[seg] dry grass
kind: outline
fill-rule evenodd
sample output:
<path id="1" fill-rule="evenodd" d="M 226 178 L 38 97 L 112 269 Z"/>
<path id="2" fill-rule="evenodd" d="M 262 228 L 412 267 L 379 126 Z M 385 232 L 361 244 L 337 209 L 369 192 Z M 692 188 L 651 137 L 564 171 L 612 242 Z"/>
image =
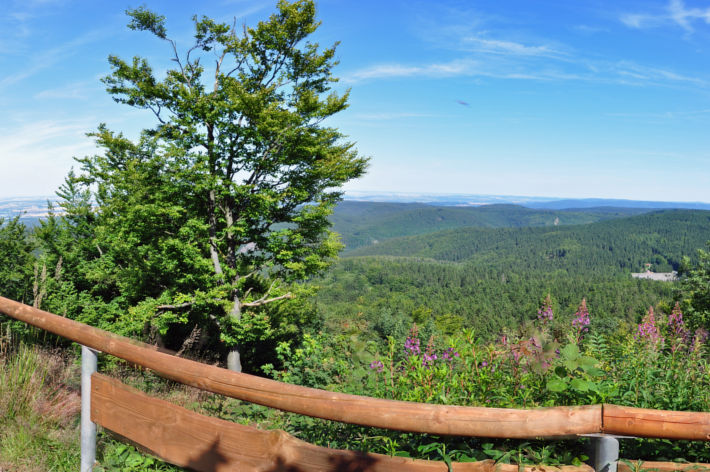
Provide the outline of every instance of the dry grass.
<path id="1" fill-rule="evenodd" d="M 51 351 L 14 342 L 5 330 L 0 340 L 0 470 L 6 472 L 65 471 L 76 470 L 78 466 L 79 448 L 79 436 L 78 421 L 80 409 L 77 368 L 69 357 L 58 351 Z"/>

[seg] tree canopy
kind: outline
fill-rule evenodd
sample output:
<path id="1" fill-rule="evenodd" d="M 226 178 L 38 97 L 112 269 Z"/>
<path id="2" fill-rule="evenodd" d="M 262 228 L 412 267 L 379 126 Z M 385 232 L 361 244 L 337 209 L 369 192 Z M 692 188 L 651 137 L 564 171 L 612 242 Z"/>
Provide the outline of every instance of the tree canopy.
<path id="1" fill-rule="evenodd" d="M 182 348 L 211 331 L 230 349 L 228 367 L 241 370 L 239 345 L 261 342 L 297 328 L 299 321 L 282 306 L 300 290 L 295 283 L 325 270 L 342 245 L 328 228 L 328 216 L 341 196 L 340 185 L 364 173 L 367 163 L 338 129 L 326 125 L 323 120 L 347 108 L 348 92 L 340 94 L 332 90 L 335 46 L 323 49 L 307 39 L 318 28 L 313 1 L 302 0 L 293 2 L 279 1 L 276 13 L 253 27 L 222 23 L 206 17 L 194 17 L 194 44 L 181 56 L 175 42 L 168 37 L 165 18 L 144 8 L 127 11 L 131 29 L 149 32 L 169 45 L 174 66 L 159 79 L 146 59 L 137 56 L 129 61 L 110 55 L 111 74 L 102 79 L 115 102 L 151 111 L 157 121 L 135 141 L 102 125 L 92 134 L 102 153 L 78 159 L 82 172 L 70 175 L 60 194 L 66 217 L 46 223 L 43 233 L 49 259 L 62 257 L 73 262 L 74 286 L 64 288 L 61 298 L 86 299 L 74 316 L 120 331 L 164 337 L 172 330 L 183 338 Z"/>

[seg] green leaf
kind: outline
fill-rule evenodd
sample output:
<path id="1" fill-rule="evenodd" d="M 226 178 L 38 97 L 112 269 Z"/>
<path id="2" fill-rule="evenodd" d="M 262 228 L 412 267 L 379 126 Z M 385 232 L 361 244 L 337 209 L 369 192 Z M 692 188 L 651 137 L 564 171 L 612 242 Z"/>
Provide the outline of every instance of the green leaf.
<path id="1" fill-rule="evenodd" d="M 562 392 L 566 390 L 568 386 L 562 379 L 557 378 L 553 378 L 547 382 L 546 387 L 548 391 L 555 392 Z"/>
<path id="2" fill-rule="evenodd" d="M 561 356 L 565 359 L 574 360 L 579 357 L 579 350 L 578 345 L 570 343 L 562 348 L 560 351 Z"/>
<path id="3" fill-rule="evenodd" d="M 575 378 L 577 379 L 573 379 L 570 383 L 571 388 L 580 392 L 585 392 L 589 390 L 589 382 L 586 381 L 581 379 Z"/>

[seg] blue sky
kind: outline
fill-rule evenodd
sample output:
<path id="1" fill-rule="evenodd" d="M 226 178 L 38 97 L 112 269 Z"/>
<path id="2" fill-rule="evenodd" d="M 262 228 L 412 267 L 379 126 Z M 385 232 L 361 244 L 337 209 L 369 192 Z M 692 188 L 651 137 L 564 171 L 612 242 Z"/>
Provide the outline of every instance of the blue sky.
<path id="1" fill-rule="evenodd" d="M 568 197 L 591 197 L 710 202 L 710 1 L 477 1 L 321 0 L 317 5 L 322 25 L 313 38 L 325 46 L 340 40 L 336 73 L 341 79 L 338 88 L 351 88 L 351 108 L 331 120 L 372 159 L 369 174 L 345 187 L 352 191 L 493 194 Z M 275 3 L 247 0 L 191 2 L 166 1 L 2 0 L 0 31 L 0 197 L 53 194 L 77 157 L 95 152 L 92 141 L 83 136 L 102 122 L 131 136 L 153 124 L 150 114 L 113 103 L 98 80 L 109 72 L 107 55 L 146 56 L 159 72 L 169 67 L 170 46 L 146 34 L 127 30 L 124 9 L 144 5 L 168 17 L 168 33 L 184 51 L 190 45 L 192 14 L 252 24 L 272 13 Z"/>

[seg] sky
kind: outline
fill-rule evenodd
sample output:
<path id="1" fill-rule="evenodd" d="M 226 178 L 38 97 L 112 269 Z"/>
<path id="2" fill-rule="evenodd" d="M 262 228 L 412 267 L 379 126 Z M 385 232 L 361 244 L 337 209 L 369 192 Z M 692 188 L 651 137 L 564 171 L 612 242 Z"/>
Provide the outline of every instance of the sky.
<path id="1" fill-rule="evenodd" d="M 338 91 L 350 90 L 350 107 L 328 121 L 355 142 L 360 153 L 371 158 L 368 174 L 346 185 L 349 192 L 449 193 L 710 202 L 710 0 L 606 1 L 521 0 L 515 1 L 319 0 L 316 7 L 322 24 L 311 39 L 327 47 L 338 40 Z M 160 75 L 170 67 L 170 46 L 147 33 L 128 30 L 125 10 L 143 5 L 167 17 L 168 34 L 183 52 L 191 46 L 192 15 L 206 15 L 225 22 L 252 25 L 274 12 L 275 2 L 242 0 L 189 1 L 0 0 L 0 197 L 52 195 L 78 157 L 99 152 L 86 134 L 102 123 L 131 137 L 156 123 L 149 112 L 114 103 L 99 79 L 111 72 L 106 58 L 112 54 L 128 59 L 136 55 L 146 57 Z"/>

